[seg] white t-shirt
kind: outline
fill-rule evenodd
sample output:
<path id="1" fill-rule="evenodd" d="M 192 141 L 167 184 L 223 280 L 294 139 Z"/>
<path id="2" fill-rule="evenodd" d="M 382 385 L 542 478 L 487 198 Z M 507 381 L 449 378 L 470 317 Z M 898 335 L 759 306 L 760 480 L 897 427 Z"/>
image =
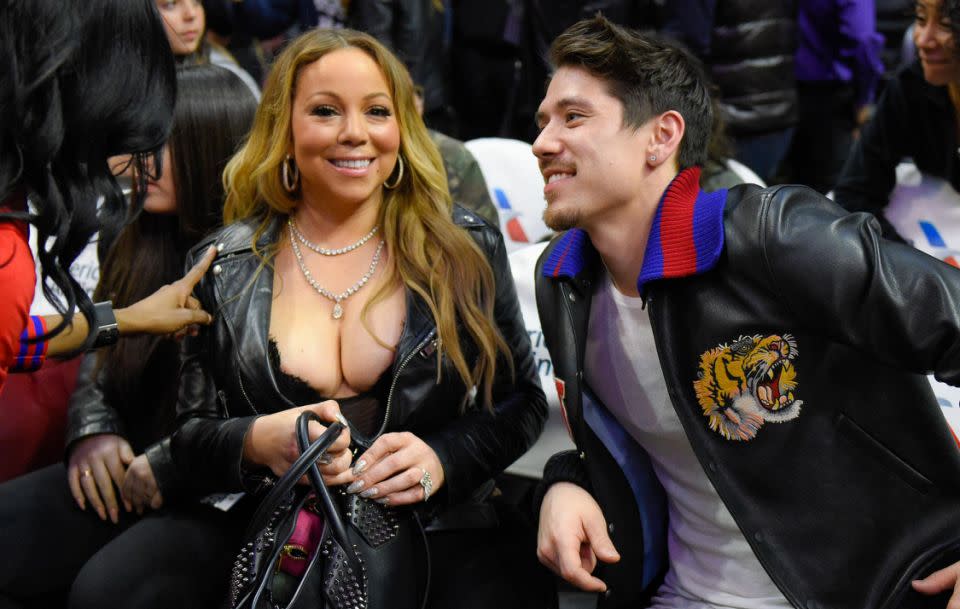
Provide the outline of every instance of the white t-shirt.
<path id="1" fill-rule="evenodd" d="M 624 296 L 614 288 L 605 272 L 593 296 L 586 349 L 586 380 L 592 390 L 624 428 L 649 454 L 656 474 L 667 493 L 669 522 L 668 535 L 669 569 L 652 605 L 653 609 L 700 609 L 713 608 L 766 609 L 791 607 L 764 570 L 698 462 L 671 402 L 659 363 L 648 313 L 642 306 L 642 299 Z"/>

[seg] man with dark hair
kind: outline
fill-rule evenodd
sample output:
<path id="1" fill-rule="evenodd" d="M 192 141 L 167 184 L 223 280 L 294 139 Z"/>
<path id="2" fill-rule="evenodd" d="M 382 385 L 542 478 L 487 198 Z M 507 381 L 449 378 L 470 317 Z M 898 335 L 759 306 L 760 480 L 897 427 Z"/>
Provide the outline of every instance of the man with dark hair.
<path id="1" fill-rule="evenodd" d="M 960 568 L 960 452 L 922 374 L 931 370 L 943 381 L 960 385 L 960 271 L 900 244 L 884 241 L 873 216 L 846 213 L 810 188 L 741 186 L 710 193 L 699 191 L 698 178 L 710 129 L 711 104 L 701 66 L 688 53 L 660 40 L 639 36 L 600 17 L 574 25 L 556 40 L 550 52 L 555 70 L 536 118 L 541 132 L 534 146 L 545 181 L 546 223 L 562 232 L 546 249 L 537 266 L 537 302 L 564 415 L 578 450 L 554 455 L 544 470 L 538 550 L 541 561 L 579 588 L 600 592 L 603 608 L 776 608 L 946 607 Z"/>

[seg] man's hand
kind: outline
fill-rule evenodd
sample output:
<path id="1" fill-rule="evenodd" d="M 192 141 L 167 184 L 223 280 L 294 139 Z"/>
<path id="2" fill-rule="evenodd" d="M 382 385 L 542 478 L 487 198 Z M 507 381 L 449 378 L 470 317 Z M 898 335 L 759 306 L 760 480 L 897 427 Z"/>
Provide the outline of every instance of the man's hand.
<path id="1" fill-rule="evenodd" d="M 102 520 L 106 520 L 108 516 L 115 525 L 118 521 L 119 509 L 114 484 L 118 490 L 122 485 L 126 467 L 133 461 L 134 457 L 130 444 L 121 436 L 113 434 L 97 434 L 82 439 L 76 442 L 70 453 L 67 470 L 69 487 L 76 502 L 81 509 L 85 509 L 88 500 Z M 132 507 L 129 503 L 123 502 L 127 511 L 131 511 Z"/>
<path id="2" fill-rule="evenodd" d="M 125 308 L 115 310 L 118 328 L 123 335 L 143 333 L 165 335 L 174 335 L 192 326 L 211 323 L 212 316 L 201 309 L 199 301 L 192 296 L 193 289 L 206 272 L 218 252 L 215 246 L 211 246 L 200 260 L 180 279 L 159 289 L 149 296 Z"/>
<path id="3" fill-rule="evenodd" d="M 948 590 L 952 589 L 953 592 L 949 601 L 946 609 L 960 609 L 960 562 L 958 562 L 932 573 L 925 578 L 920 580 L 913 580 L 912 585 L 915 590 L 926 595 L 935 595 Z"/>
<path id="4" fill-rule="evenodd" d="M 541 562 L 568 582 L 586 591 L 601 592 L 606 591 L 606 583 L 592 575 L 598 561 L 613 563 L 619 561 L 620 557 L 607 533 L 606 522 L 599 505 L 587 491 L 572 483 L 560 482 L 552 485 L 544 498 L 540 512 L 537 555 Z"/>

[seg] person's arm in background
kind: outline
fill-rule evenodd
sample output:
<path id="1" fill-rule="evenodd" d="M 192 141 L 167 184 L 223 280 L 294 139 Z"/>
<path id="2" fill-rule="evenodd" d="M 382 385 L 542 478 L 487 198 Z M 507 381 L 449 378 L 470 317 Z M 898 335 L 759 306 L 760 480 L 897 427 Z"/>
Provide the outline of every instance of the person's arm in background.
<path id="1" fill-rule="evenodd" d="M 838 0 L 838 12 L 839 20 L 838 31 L 840 39 L 839 54 L 841 59 L 851 70 L 855 96 L 855 109 L 858 128 L 863 125 L 869 118 L 877 87 L 884 70 L 880 55 L 883 45 L 883 37 L 876 31 L 876 21 L 875 2 L 871 0 Z"/>
<path id="2" fill-rule="evenodd" d="M 0 221 L 0 283 L 3 287 L 3 292 L 0 298 L 0 387 L 2 387 L 7 369 L 26 356 L 23 352 L 20 338 L 22 330 L 26 327 L 35 287 L 35 274 L 33 258 L 27 239 L 26 224 L 21 222 Z"/>
<path id="3" fill-rule="evenodd" d="M 430 129 L 429 135 L 439 149 L 447 176 L 449 190 L 453 202 L 473 211 L 495 226 L 499 227 L 499 217 L 497 209 L 490 197 L 489 190 L 477 160 L 462 142 Z"/>
<path id="4" fill-rule="evenodd" d="M 896 77 L 888 82 L 872 117 L 861 129 L 860 137 L 854 142 L 834 190 L 834 201 L 849 212 L 865 211 L 874 214 L 882 226 L 884 237 L 902 240 L 896 231 L 883 214 L 896 180 L 896 166 L 905 155 L 907 145 L 905 132 L 917 117 L 909 114 L 900 81 Z"/>

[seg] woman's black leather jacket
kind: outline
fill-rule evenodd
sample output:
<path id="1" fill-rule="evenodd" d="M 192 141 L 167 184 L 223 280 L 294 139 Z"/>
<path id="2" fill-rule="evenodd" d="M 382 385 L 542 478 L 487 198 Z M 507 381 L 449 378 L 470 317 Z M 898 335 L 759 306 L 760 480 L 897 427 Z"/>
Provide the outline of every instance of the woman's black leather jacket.
<path id="1" fill-rule="evenodd" d="M 266 353 L 274 272 L 253 252 L 252 239 L 260 219 L 229 225 L 196 246 L 188 260 L 188 266 L 213 243 L 222 247 L 212 266 L 194 291 L 206 310 L 214 313 L 214 324 L 184 342 L 178 410 L 178 427 L 167 444 L 169 471 L 155 473 L 166 482 L 166 494 L 174 481 L 178 493 L 200 496 L 216 492 L 257 491 L 260 481 L 246 472 L 242 460 L 243 440 L 255 417 L 293 407 L 279 391 Z M 493 412 L 471 401 L 463 411 L 463 397 L 468 390 L 447 361 L 437 382 L 437 329 L 425 304 L 408 291 L 406 321 L 396 354 L 381 432 L 411 431 L 434 449 L 444 467 L 446 484 L 431 502 L 462 502 L 526 451 L 539 435 L 547 415 L 546 402 L 537 377 L 531 346 L 521 314 L 501 234 L 482 219 L 456 206 L 452 219 L 470 233 L 489 258 L 496 280 L 495 319 L 513 357 L 513 377 L 507 363 L 502 361 L 493 386 Z M 282 223 L 276 220 L 258 240 L 258 248 L 275 243 Z M 464 345 L 469 358 L 473 347 Z"/>

